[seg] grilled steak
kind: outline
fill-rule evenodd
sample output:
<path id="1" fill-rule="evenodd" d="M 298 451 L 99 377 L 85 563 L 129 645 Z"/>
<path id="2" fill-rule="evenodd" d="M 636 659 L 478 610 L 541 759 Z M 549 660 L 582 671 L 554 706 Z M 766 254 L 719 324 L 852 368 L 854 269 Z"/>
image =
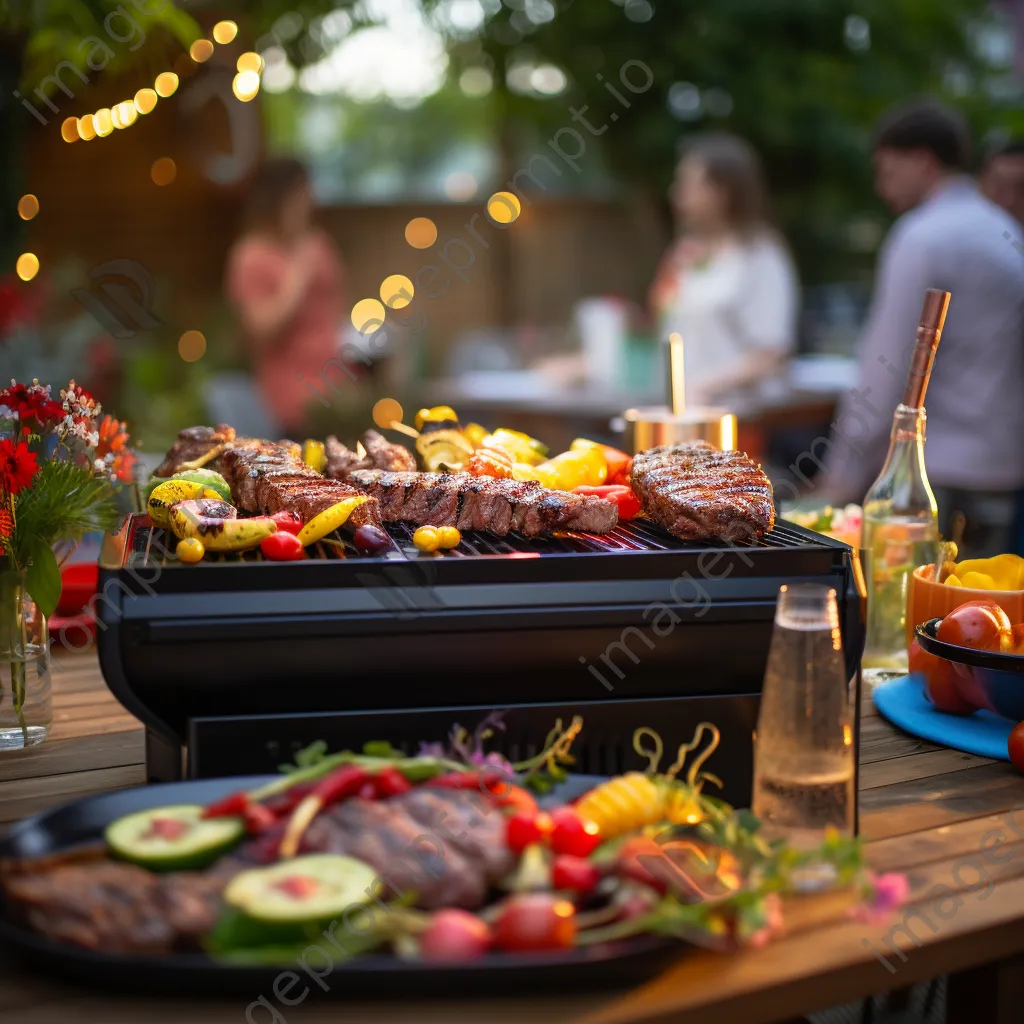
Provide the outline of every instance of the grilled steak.
<path id="1" fill-rule="evenodd" d="M 246 439 L 236 443 L 232 450 L 223 455 L 223 470 L 237 504 L 246 511 L 257 514 L 273 514 L 280 511 L 295 511 L 305 523 L 321 512 L 349 497 L 363 496 L 363 492 L 348 484 L 327 479 L 303 463 L 292 447 L 257 440 Z M 373 498 L 354 510 L 349 521 L 353 527 L 382 524 L 377 503 Z"/>
<path id="2" fill-rule="evenodd" d="M 180 465 L 194 461 L 206 455 L 215 448 L 221 445 L 233 442 L 236 436 L 234 429 L 229 426 L 222 424 L 215 428 L 204 426 L 198 426 L 185 429 L 179 433 L 178 439 L 168 452 L 163 463 L 155 470 L 154 475 L 158 477 L 170 477 L 177 471 Z M 207 467 L 217 471 L 217 460 L 213 460 Z"/>
<path id="3" fill-rule="evenodd" d="M 415 471 L 417 467 L 414 455 L 402 445 L 390 443 L 377 431 L 369 430 L 363 435 L 362 443 L 366 453 L 363 458 L 343 445 L 333 435 L 328 437 L 325 444 L 327 459 L 326 475 L 332 479 L 345 481 L 350 473 L 357 470 L 374 469 L 393 471 Z"/>
<path id="4" fill-rule="evenodd" d="M 106 952 L 160 955 L 191 946 L 214 927 L 222 910 L 221 894 L 232 874 L 179 874 L 162 877 L 136 866 L 104 859 L 88 863 L 51 861 L 5 874 L 4 887 L 8 897 L 33 929 L 56 940 Z"/>
<path id="5" fill-rule="evenodd" d="M 761 536 L 773 527 L 775 519 L 772 485 L 761 468 L 744 454 L 733 451 L 722 452 L 704 443 L 654 448 L 635 457 L 632 472 L 632 486 L 645 513 L 678 537 L 689 540 L 716 540 L 739 541 Z"/>
<path id="6" fill-rule="evenodd" d="M 330 852 L 356 857 L 379 871 L 383 885 L 380 892 L 400 897 L 415 892 L 417 905 L 426 909 L 449 905 L 472 909 L 484 904 L 489 886 L 507 873 L 512 864 L 505 843 L 503 817 L 484 805 L 484 796 L 469 792 L 416 791 L 385 801 L 349 800 L 317 818 L 306 832 L 300 849 L 304 853 Z"/>
<path id="7" fill-rule="evenodd" d="M 349 481 L 378 499 L 384 522 L 404 521 L 419 525 L 451 525 L 463 530 L 487 530 L 502 536 L 514 530 L 531 537 L 558 530 L 600 534 L 609 532 L 617 524 L 618 510 L 614 504 L 601 498 L 549 490 L 534 481 L 522 482 L 461 474 L 441 474 L 359 470 L 349 473 Z"/>

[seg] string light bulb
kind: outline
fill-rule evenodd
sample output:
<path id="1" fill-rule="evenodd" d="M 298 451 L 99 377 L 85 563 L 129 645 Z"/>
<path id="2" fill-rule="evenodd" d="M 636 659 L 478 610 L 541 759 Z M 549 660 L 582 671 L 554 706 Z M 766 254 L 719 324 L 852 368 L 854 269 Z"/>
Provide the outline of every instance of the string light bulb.
<path id="1" fill-rule="evenodd" d="M 38 273 L 40 268 L 40 262 L 38 258 L 35 254 L 29 252 L 21 255 L 18 259 L 16 265 L 16 272 L 18 277 L 24 282 L 28 282 L 34 279 Z"/>
<path id="2" fill-rule="evenodd" d="M 27 194 L 22 196 L 18 203 L 17 210 L 21 219 L 25 221 L 29 221 L 33 219 L 38 215 L 40 208 L 39 200 L 34 194 Z"/>
<path id="3" fill-rule="evenodd" d="M 410 220 L 405 229 L 405 237 L 408 244 L 414 248 L 425 249 L 433 245 L 438 238 L 438 230 L 435 223 L 428 217 L 418 217 Z"/>
<path id="4" fill-rule="evenodd" d="M 105 137 L 111 134 L 114 129 L 111 110 L 108 108 L 102 108 L 93 115 L 93 119 L 95 126 L 97 135 L 101 137 Z"/>
<path id="5" fill-rule="evenodd" d="M 72 143 L 80 140 L 81 136 L 79 132 L 79 119 L 75 117 L 69 117 L 62 122 L 61 131 L 61 135 L 65 142 Z"/>
<path id="6" fill-rule="evenodd" d="M 356 303 L 352 311 L 351 320 L 356 330 L 362 334 L 366 334 L 377 330 L 385 321 L 386 312 L 382 303 L 376 299 L 368 298 Z"/>
<path id="7" fill-rule="evenodd" d="M 97 136 L 97 132 L 94 115 L 89 114 L 84 116 L 78 121 L 77 128 L 80 138 L 85 141 L 89 141 L 93 139 Z"/>
<path id="8" fill-rule="evenodd" d="M 212 34 L 215 42 L 221 45 L 226 45 L 232 42 L 236 37 L 238 33 L 238 26 L 234 21 L 224 20 L 216 24 L 213 29 Z"/>
<path id="9" fill-rule="evenodd" d="M 258 53 L 250 51 L 242 54 L 237 61 L 237 71 L 244 72 L 250 71 L 259 74 L 264 70 L 264 63 L 263 59 Z"/>
<path id="10" fill-rule="evenodd" d="M 233 80 L 232 88 L 235 96 L 242 102 L 249 102 L 255 98 L 259 91 L 261 82 L 260 76 L 256 71 L 246 70 L 238 73 Z"/>
<path id="11" fill-rule="evenodd" d="M 193 61 L 197 63 L 203 63 L 210 59 L 214 52 L 214 45 L 209 39 L 201 38 L 192 43 L 189 50 L 189 54 Z"/>
<path id="12" fill-rule="evenodd" d="M 414 288 L 413 283 L 407 276 L 396 274 L 386 278 L 381 285 L 380 294 L 382 300 L 387 307 L 397 310 L 407 307 L 414 298 Z"/>
<path id="13" fill-rule="evenodd" d="M 177 90 L 179 83 L 178 76 L 172 72 L 164 72 L 157 76 L 154 85 L 155 91 L 159 97 L 164 98 L 170 97 Z"/>
<path id="14" fill-rule="evenodd" d="M 145 115 L 150 113 L 156 108 L 158 101 L 158 96 L 155 90 L 150 88 L 143 88 L 138 91 L 134 98 L 134 105 L 139 114 Z"/>

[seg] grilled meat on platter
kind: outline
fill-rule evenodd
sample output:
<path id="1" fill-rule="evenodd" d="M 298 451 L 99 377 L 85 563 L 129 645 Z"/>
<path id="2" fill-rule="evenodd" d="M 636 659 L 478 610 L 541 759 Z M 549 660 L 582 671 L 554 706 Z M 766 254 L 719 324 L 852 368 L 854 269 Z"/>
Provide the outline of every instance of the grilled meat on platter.
<path id="1" fill-rule="evenodd" d="M 558 530 L 602 534 L 611 531 L 618 522 L 618 511 L 615 504 L 602 498 L 546 489 L 536 482 L 472 476 L 464 473 L 416 473 L 363 470 L 349 473 L 350 482 L 376 498 L 385 522 L 401 521 L 430 526 L 454 526 L 461 530 L 487 530 L 502 537 L 514 530 L 531 537 Z"/>
<path id="2" fill-rule="evenodd" d="M 734 451 L 720 451 L 705 443 L 656 447 L 635 457 L 632 472 L 632 486 L 646 514 L 678 537 L 688 540 L 746 540 L 762 536 L 773 528 L 775 517 L 772 486 L 764 471 L 745 454 Z"/>
<path id="3" fill-rule="evenodd" d="M 170 477 L 180 469 L 183 465 L 201 461 L 213 452 L 217 452 L 236 440 L 236 431 L 228 425 L 221 424 L 216 427 L 198 426 L 187 428 L 179 432 L 178 439 L 168 452 L 163 463 L 155 470 L 154 475 L 158 477 Z M 212 459 L 209 468 L 214 469 L 218 468 Z"/>

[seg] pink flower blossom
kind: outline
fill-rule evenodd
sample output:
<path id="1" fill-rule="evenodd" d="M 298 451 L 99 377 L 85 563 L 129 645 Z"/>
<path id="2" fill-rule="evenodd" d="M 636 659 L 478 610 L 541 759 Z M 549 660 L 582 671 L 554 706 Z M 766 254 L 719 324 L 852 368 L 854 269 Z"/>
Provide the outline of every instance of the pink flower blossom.
<path id="1" fill-rule="evenodd" d="M 884 924 L 892 913 L 907 903 L 910 893 L 910 885 L 906 876 L 899 873 L 889 873 L 878 876 L 870 872 L 868 877 L 870 898 L 852 912 L 857 919 L 872 924 Z"/>

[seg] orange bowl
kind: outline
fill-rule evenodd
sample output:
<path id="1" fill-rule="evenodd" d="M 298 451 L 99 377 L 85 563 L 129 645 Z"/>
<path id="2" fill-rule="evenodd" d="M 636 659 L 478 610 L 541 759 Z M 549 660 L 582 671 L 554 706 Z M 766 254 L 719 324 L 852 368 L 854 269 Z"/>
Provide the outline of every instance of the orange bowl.
<path id="1" fill-rule="evenodd" d="M 915 627 L 935 618 L 941 618 L 965 602 L 976 600 L 988 600 L 994 602 L 1005 610 L 1012 623 L 1017 624 L 1024 622 L 1024 591 L 1002 591 L 955 587 L 933 582 L 934 565 L 924 565 L 914 571 L 909 589 L 906 622 L 906 638 L 908 649 L 914 638 Z"/>

